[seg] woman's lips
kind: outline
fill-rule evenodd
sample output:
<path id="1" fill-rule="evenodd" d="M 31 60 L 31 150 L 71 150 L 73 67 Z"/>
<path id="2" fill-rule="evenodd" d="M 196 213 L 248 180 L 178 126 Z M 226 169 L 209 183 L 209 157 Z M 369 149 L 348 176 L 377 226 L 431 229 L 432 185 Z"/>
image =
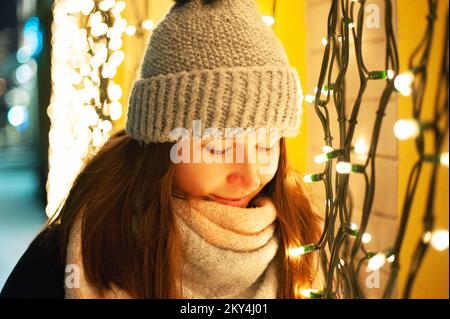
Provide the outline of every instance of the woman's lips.
<path id="1" fill-rule="evenodd" d="M 212 195 L 212 196 L 214 200 L 223 204 L 232 206 L 237 207 L 242 207 L 240 208 L 246 207 L 248 199 L 249 199 L 250 195 L 248 195 L 240 199 L 230 199 L 221 197 L 214 195 Z"/>

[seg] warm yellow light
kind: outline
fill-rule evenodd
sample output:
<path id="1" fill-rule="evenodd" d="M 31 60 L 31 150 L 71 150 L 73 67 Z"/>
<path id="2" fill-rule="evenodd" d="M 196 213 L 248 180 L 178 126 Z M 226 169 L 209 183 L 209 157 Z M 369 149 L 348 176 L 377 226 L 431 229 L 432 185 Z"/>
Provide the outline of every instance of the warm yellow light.
<path id="1" fill-rule="evenodd" d="M 362 237 L 362 242 L 366 244 L 370 242 L 372 239 L 372 237 L 370 233 L 364 233 Z"/>
<path id="2" fill-rule="evenodd" d="M 315 100 L 315 97 L 312 95 L 309 94 L 305 96 L 305 100 L 307 103 L 314 104 Z"/>
<path id="3" fill-rule="evenodd" d="M 317 155 L 314 160 L 315 160 L 315 163 L 320 164 L 320 163 L 324 163 L 328 161 L 328 159 L 326 155 L 327 154 L 319 154 L 321 155 Z"/>
<path id="4" fill-rule="evenodd" d="M 146 30 L 150 30 L 154 28 L 154 22 L 152 20 L 148 19 L 147 19 L 143 21 L 141 25 L 142 25 L 142 28 Z"/>
<path id="5" fill-rule="evenodd" d="M 442 154 L 441 153 L 440 159 L 440 163 L 444 166 L 449 167 L 449 152 L 447 152 Z"/>
<path id="6" fill-rule="evenodd" d="M 336 171 L 341 174 L 350 174 L 352 166 L 351 163 L 345 162 L 338 162 L 336 165 Z"/>
<path id="7" fill-rule="evenodd" d="M 125 30 L 125 32 L 128 36 L 132 36 L 136 34 L 136 27 L 132 25 L 128 25 Z"/>
<path id="8" fill-rule="evenodd" d="M 318 294 L 320 291 L 316 289 L 302 289 L 300 292 L 302 296 L 304 296 L 306 298 L 311 298 L 311 294 Z"/>
<path id="9" fill-rule="evenodd" d="M 120 119 L 120 118 L 122 114 L 122 104 L 116 101 L 114 102 L 112 102 L 109 107 L 110 116 L 113 121 Z"/>
<path id="10" fill-rule="evenodd" d="M 107 11 L 111 9 L 115 4 L 115 0 L 102 0 L 99 5 L 99 9 L 103 11 Z"/>
<path id="11" fill-rule="evenodd" d="M 112 81 L 110 81 L 110 82 L 107 89 L 108 95 L 111 101 L 116 101 L 120 99 L 122 95 L 122 90 L 120 86 Z"/>
<path id="12" fill-rule="evenodd" d="M 333 151 L 333 148 L 329 146 L 326 145 L 322 147 L 322 150 L 325 154 L 330 152 Z"/>
<path id="13" fill-rule="evenodd" d="M 379 253 L 377 254 L 371 258 L 370 259 L 368 263 L 368 267 L 371 271 L 375 271 L 379 269 L 384 265 L 386 261 L 386 257 L 385 254 L 381 253 Z"/>
<path id="14" fill-rule="evenodd" d="M 365 139 L 360 138 L 355 145 L 354 148 L 355 153 L 357 153 L 361 155 L 364 155 L 368 153 L 368 146 L 364 140 Z"/>
<path id="15" fill-rule="evenodd" d="M 114 52 L 109 59 L 109 63 L 112 67 L 117 68 L 123 61 L 125 57 L 125 56 L 124 52 L 119 50 Z"/>
<path id="16" fill-rule="evenodd" d="M 265 24 L 269 26 L 273 26 L 275 22 L 275 21 L 274 17 L 270 16 L 262 16 L 262 19 Z"/>
<path id="17" fill-rule="evenodd" d="M 433 234 L 429 231 L 428 231 L 424 233 L 422 239 L 423 242 L 427 244 L 428 243 L 430 242 L 432 235 Z"/>
<path id="18" fill-rule="evenodd" d="M 412 119 L 403 119 L 397 121 L 394 126 L 394 133 L 396 137 L 400 140 L 405 140 L 413 138 L 415 138 L 419 135 L 420 131 L 420 127 L 418 122 L 416 120 Z"/>
<path id="19" fill-rule="evenodd" d="M 114 51 L 118 50 L 122 47 L 123 41 L 119 38 L 114 38 L 109 41 L 109 45 L 108 45 L 110 50 Z"/>
<path id="20" fill-rule="evenodd" d="M 120 13 L 121 12 L 125 9 L 126 5 L 127 4 L 123 1 L 118 1 L 115 6 L 114 8 L 114 12 L 116 13 Z"/>
<path id="21" fill-rule="evenodd" d="M 395 87 L 402 95 L 407 96 L 411 95 L 412 91 L 411 86 L 414 81 L 414 74 L 410 71 L 403 73 L 396 76 L 394 81 L 394 85 Z"/>
<path id="22" fill-rule="evenodd" d="M 436 250 L 441 251 L 446 250 L 449 246 L 449 234 L 448 230 L 435 230 L 437 231 L 433 231 L 431 238 L 431 244 Z"/>
<path id="23" fill-rule="evenodd" d="M 50 119 L 49 142 L 49 170 L 47 182 L 47 199 L 46 214 L 51 217 L 58 213 L 58 208 L 64 200 L 83 164 L 83 159 L 89 156 L 89 152 L 97 150 L 107 139 L 112 129 L 112 121 L 100 119 L 100 115 L 109 116 L 112 110 L 112 120 L 121 117 L 121 104 L 117 101 L 122 95 L 122 89 L 111 80 L 124 58 L 124 53 L 118 50 L 122 44 L 121 37 L 127 25 L 126 20 L 121 18 L 120 13 L 125 8 L 125 2 L 112 0 L 95 1 L 89 0 L 54 0 L 53 5 L 53 19 L 51 44 L 52 50 L 51 72 L 52 94 L 47 112 Z M 100 87 L 104 80 L 111 83 L 107 91 L 110 101 L 104 101 L 100 94 Z M 90 17 L 85 26 L 80 24 L 84 19 L 79 17 L 80 12 Z M 112 15 L 114 19 L 105 19 L 104 13 L 97 10 L 110 11 L 107 15 Z M 105 35 L 110 40 L 105 42 L 103 38 L 97 38 Z M 113 104 L 110 110 L 106 105 Z M 114 20 L 114 25 L 108 25 Z"/>
<path id="24" fill-rule="evenodd" d="M 395 72 L 392 70 L 388 70 L 387 73 L 387 78 L 391 80 L 394 79 L 395 75 Z"/>
<path id="25" fill-rule="evenodd" d="M 395 255 L 393 254 L 387 258 L 387 260 L 390 264 L 391 263 L 395 261 Z"/>
<path id="26" fill-rule="evenodd" d="M 308 174 L 310 175 L 306 175 L 303 177 L 303 181 L 306 183 L 316 182 L 322 180 L 322 175 L 320 174 Z"/>
<path id="27" fill-rule="evenodd" d="M 327 38 L 323 38 L 322 41 L 322 45 L 325 46 L 329 43 L 328 42 Z"/>
<path id="28" fill-rule="evenodd" d="M 305 254 L 305 250 L 304 247 L 299 247 L 297 248 L 293 248 L 289 249 L 289 255 L 292 257 L 294 257 Z"/>
<path id="29" fill-rule="evenodd" d="M 81 0 L 80 2 L 79 0 L 81 7 L 81 12 L 85 15 L 87 16 L 91 12 L 95 5 L 93 0 Z"/>

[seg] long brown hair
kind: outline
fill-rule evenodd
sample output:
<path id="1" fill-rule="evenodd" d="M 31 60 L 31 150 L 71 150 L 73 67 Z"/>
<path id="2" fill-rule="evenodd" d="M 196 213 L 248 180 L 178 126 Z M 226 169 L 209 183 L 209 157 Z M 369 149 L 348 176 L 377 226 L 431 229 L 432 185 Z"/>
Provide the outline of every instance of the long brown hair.
<path id="1" fill-rule="evenodd" d="M 125 131 L 121 130 L 112 136 L 95 156 L 90 159 L 77 177 L 57 217 L 50 220 L 44 231 L 56 231 L 59 237 L 61 250 L 61 262 L 65 264 L 66 252 L 71 228 L 78 217 L 82 217 L 82 245 L 83 267 L 87 281 L 101 293 L 109 289 L 113 286 L 124 290 L 131 296 L 137 298 L 181 298 L 181 291 L 179 283 L 181 264 L 180 246 L 171 207 L 172 183 L 174 175 L 174 166 L 170 159 L 170 150 L 173 143 L 141 143 L 128 137 Z M 300 298 L 298 288 L 310 285 L 318 269 L 313 264 L 313 254 L 307 254 L 301 257 L 289 257 L 288 248 L 319 241 L 321 230 L 319 224 L 321 219 L 315 211 L 302 183 L 300 173 L 289 166 L 286 154 L 285 139 L 281 138 L 278 170 L 273 178 L 254 199 L 263 196 L 271 197 L 278 212 L 277 229 L 280 240 L 280 258 L 285 261 L 280 265 L 278 298 Z"/>

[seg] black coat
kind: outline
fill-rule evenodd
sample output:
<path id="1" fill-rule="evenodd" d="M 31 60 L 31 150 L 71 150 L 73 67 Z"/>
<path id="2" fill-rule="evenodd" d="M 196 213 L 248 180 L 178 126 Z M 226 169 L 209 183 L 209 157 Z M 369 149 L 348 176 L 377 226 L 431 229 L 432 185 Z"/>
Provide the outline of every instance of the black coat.
<path id="1" fill-rule="evenodd" d="M 65 266 L 60 260 L 59 240 L 56 235 L 55 231 L 49 233 L 47 231 L 40 234 L 34 239 L 20 259 L 7 280 L 0 294 L 0 299 L 17 298 L 64 298 L 64 272 Z M 44 241 L 43 238 L 48 235 L 49 240 Z"/>

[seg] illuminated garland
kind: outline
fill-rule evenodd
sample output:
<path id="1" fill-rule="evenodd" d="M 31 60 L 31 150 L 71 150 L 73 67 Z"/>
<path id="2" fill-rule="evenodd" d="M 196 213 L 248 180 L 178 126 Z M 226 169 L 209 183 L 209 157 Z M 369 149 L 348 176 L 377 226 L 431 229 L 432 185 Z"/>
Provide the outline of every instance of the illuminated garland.
<path id="1" fill-rule="evenodd" d="M 322 40 L 325 50 L 318 85 L 315 90 L 315 95 L 307 95 L 305 99 L 307 103 L 314 104 L 316 113 L 322 123 L 325 139 L 324 153 L 315 157 L 315 163 L 327 165 L 323 171 L 307 175 L 303 178 L 306 183 L 321 182 L 325 185 L 325 221 L 323 233 L 318 243 L 308 243 L 304 246 L 290 248 L 289 253 L 292 258 L 308 253 L 319 253 L 326 278 L 326 284 L 323 290 L 306 287 L 299 292 L 305 297 L 314 298 L 365 298 L 358 279 L 362 265 L 366 263 L 370 271 L 379 270 L 387 261 L 392 265 L 388 284 L 383 294 L 383 298 L 390 298 L 398 274 L 399 264 L 399 254 L 415 192 L 421 165 L 425 162 L 433 162 L 433 173 L 430 182 L 430 193 L 427 202 L 423 235 L 418 244 L 412 263 L 404 297 L 409 298 L 412 284 L 429 243 L 439 251 L 448 248 L 448 230 L 433 230 L 433 205 L 437 171 L 440 165 L 448 166 L 448 153 L 442 153 L 443 141 L 448 133 L 448 32 L 446 39 L 447 44 L 443 55 L 442 72 L 438 80 L 441 86 L 437 94 L 435 117 L 430 124 L 420 120 L 433 27 L 436 17 L 437 1 L 429 1 L 430 8 L 429 23 L 425 38 L 411 59 L 410 70 L 399 75 L 399 62 L 397 46 L 393 28 L 392 4 L 390 0 L 385 0 L 386 70 L 368 70 L 365 65 L 362 50 L 362 45 L 365 5 L 366 0 L 332 0 L 328 21 L 328 36 Z M 394 133 L 398 139 L 416 138 L 419 160 L 411 173 L 410 183 L 405 199 L 400 229 L 396 241 L 392 247 L 380 252 L 369 252 L 363 246 L 371 240 L 371 235 L 365 232 L 371 212 L 375 189 L 375 160 L 382 122 L 389 100 L 395 92 L 406 96 L 413 95 L 414 105 L 414 119 L 400 120 L 395 124 Z M 386 84 L 379 102 L 370 147 L 361 140 L 352 145 L 359 112 L 364 94 L 369 82 L 383 80 Z M 349 62 L 350 37 L 353 38 L 360 81 L 359 91 L 346 127 L 345 108 L 345 79 Z M 351 223 L 352 203 L 348 197 L 349 177 L 350 173 L 363 174 L 366 183 L 360 227 Z M 332 97 L 335 105 L 339 124 L 339 147 L 333 149 L 328 106 Z M 434 154 L 424 154 L 424 141 L 423 132 L 431 129 L 435 135 L 436 145 Z M 366 154 L 365 164 L 352 164 L 351 157 L 355 154 Z M 332 184 L 333 160 L 336 160 L 335 191 Z M 412 64 L 421 48 L 424 52 L 418 65 Z M 338 69 L 338 74 L 333 76 L 333 69 Z M 444 120 L 444 128 L 437 126 Z M 357 9 L 356 21 L 354 13 Z"/>
<path id="2" fill-rule="evenodd" d="M 94 1 L 90 0 L 56 0 L 53 7 L 52 50 L 51 72 L 52 76 L 52 96 L 48 111 L 51 123 L 49 135 L 49 172 L 47 184 L 48 202 L 46 213 L 50 217 L 57 213 L 73 182 L 83 165 L 86 158 L 96 153 L 108 138 L 113 126 L 112 122 L 122 117 L 122 106 L 119 100 L 122 94 L 121 86 L 113 81 L 117 69 L 124 59 L 124 53 L 120 49 L 122 45 L 122 33 L 127 29 L 127 21 L 120 16 L 126 2 L 111 0 Z"/>

